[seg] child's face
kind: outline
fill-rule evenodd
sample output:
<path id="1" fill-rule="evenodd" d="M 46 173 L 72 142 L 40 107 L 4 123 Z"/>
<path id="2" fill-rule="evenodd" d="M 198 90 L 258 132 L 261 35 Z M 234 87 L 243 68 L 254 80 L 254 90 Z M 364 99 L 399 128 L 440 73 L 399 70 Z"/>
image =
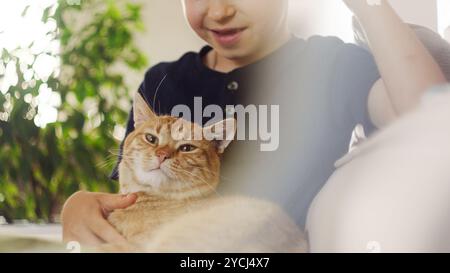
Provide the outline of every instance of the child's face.
<path id="1" fill-rule="evenodd" d="M 286 18 L 288 4 L 287 0 L 183 0 L 185 14 L 193 30 L 204 40 L 209 44 L 222 56 L 229 59 L 236 59 L 245 58 L 263 52 L 272 50 L 269 48 L 281 44 L 280 40 L 285 39 L 288 34 Z"/>

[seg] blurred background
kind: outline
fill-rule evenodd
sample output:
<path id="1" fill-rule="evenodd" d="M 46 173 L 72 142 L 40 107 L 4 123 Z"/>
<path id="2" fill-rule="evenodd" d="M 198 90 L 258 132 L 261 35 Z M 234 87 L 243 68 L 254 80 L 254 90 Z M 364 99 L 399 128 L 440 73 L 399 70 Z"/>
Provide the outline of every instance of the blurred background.
<path id="1" fill-rule="evenodd" d="M 140 83 L 147 68 L 161 61 L 173 61 L 189 50 L 199 50 L 204 43 L 196 37 L 189 28 L 183 15 L 180 0 L 13 0 L 0 0 L 0 223 L 58 223 L 61 206 L 68 196 L 79 189 L 116 192 L 118 185 L 107 178 L 115 162 L 119 142 L 123 137 L 127 114 L 131 106 L 131 96 Z M 353 31 L 351 25 L 351 14 L 339 0 L 291 0 L 290 21 L 293 32 L 299 37 L 306 38 L 312 35 L 335 35 L 348 42 L 353 42 Z M 427 27 L 444 36 L 450 41 L 450 0 L 391 0 L 393 5 L 405 21 Z"/>

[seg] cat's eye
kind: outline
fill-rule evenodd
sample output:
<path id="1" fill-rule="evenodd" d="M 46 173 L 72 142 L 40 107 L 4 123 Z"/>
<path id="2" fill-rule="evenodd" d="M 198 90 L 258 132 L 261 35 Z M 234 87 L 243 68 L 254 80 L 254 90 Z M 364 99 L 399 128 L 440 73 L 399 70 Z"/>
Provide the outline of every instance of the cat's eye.
<path id="1" fill-rule="evenodd" d="M 146 134 L 145 137 L 146 141 L 151 144 L 156 145 L 158 142 L 158 138 L 155 136 L 151 134 Z"/>
<path id="2" fill-rule="evenodd" d="M 198 148 L 194 146 L 189 144 L 184 144 L 186 145 L 181 145 L 178 149 L 179 151 L 184 152 L 189 152 L 193 151 L 197 149 Z"/>

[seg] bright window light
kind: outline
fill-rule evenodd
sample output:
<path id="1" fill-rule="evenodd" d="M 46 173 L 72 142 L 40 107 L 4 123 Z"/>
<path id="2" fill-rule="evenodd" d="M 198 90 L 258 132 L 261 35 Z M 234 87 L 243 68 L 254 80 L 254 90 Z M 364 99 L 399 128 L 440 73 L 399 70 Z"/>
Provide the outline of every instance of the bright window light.
<path id="1" fill-rule="evenodd" d="M 60 104 L 60 100 L 59 93 L 55 92 L 49 88 L 45 82 L 52 74 L 56 76 L 59 72 L 60 61 L 58 56 L 60 47 L 59 43 L 52 34 L 56 30 L 57 26 L 56 22 L 51 19 L 44 23 L 41 20 L 45 9 L 52 6 L 56 9 L 56 4 L 57 0 L 22 0 L 6 1 L 2 0 L 0 3 L 0 52 L 4 49 L 17 58 L 19 62 L 13 61 L 4 61 L 0 60 L 0 95 L 8 96 L 7 92 L 11 87 L 22 88 L 35 85 L 37 80 L 41 80 L 45 83 L 38 87 L 39 92 L 37 96 L 33 98 L 28 93 L 24 98 L 28 103 L 37 105 L 37 113 L 34 117 L 34 122 L 37 126 L 42 128 L 51 123 L 57 121 L 57 108 Z M 26 82 L 20 87 L 16 87 L 18 80 L 16 65 L 18 64 Z M 8 113 L 2 113 L 3 120 L 7 119 Z M 26 13 L 23 12 L 27 6 Z"/>
<path id="2" fill-rule="evenodd" d="M 438 0 L 438 23 L 439 31 L 443 36 L 445 31 L 449 26 L 450 28 L 450 0 Z"/>

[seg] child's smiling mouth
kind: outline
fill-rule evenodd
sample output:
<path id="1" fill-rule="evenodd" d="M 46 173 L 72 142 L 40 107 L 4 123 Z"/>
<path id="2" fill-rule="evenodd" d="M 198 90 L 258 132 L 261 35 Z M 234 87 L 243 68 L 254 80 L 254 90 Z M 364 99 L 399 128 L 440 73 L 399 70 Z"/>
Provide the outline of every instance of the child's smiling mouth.
<path id="1" fill-rule="evenodd" d="M 240 38 L 242 33 L 246 28 L 228 28 L 226 29 L 211 29 L 209 30 L 212 34 L 214 38 L 220 45 L 224 47 L 228 47 L 232 46 L 238 42 Z"/>

